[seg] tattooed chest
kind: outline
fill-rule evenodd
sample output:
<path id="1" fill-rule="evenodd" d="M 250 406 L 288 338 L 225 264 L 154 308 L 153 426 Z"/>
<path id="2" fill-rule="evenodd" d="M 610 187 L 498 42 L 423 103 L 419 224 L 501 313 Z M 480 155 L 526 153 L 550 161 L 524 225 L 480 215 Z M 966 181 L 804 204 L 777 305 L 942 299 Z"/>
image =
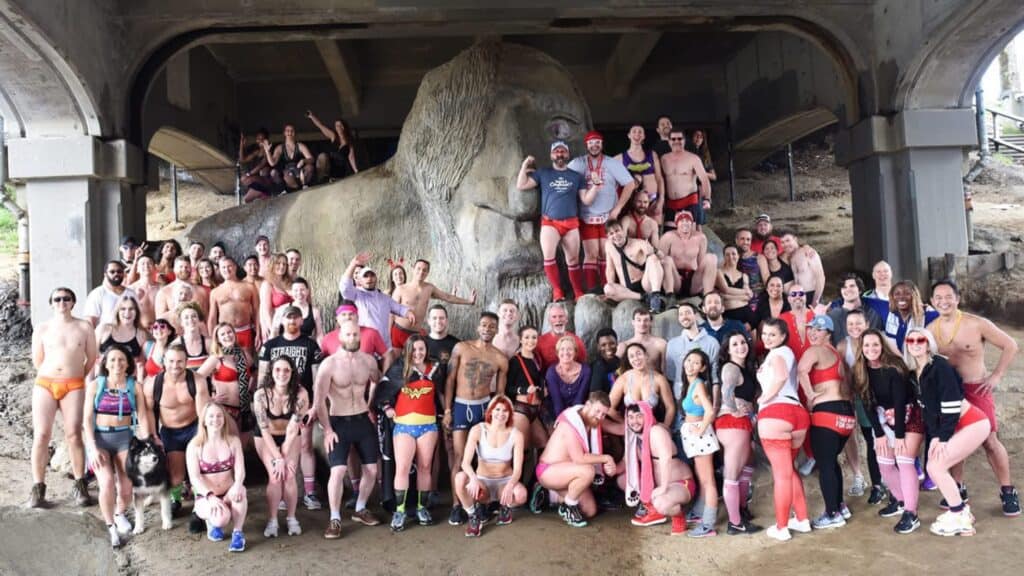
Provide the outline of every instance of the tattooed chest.
<path id="1" fill-rule="evenodd" d="M 496 375 L 497 371 L 496 367 L 488 361 L 474 359 L 469 361 L 465 364 L 464 375 L 464 381 L 473 389 L 484 387 L 489 388 Z"/>

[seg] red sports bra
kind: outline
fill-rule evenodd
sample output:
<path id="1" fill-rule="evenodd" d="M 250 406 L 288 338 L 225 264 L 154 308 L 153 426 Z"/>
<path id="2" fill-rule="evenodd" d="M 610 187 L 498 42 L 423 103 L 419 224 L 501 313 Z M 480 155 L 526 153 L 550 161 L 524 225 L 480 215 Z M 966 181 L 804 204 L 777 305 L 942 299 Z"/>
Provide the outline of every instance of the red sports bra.
<path id="1" fill-rule="evenodd" d="M 147 376 L 154 377 L 163 371 L 163 366 L 155 361 L 153 358 L 155 347 L 155 343 L 149 347 L 149 350 L 146 356 L 145 370 Z"/>
<path id="2" fill-rule="evenodd" d="M 284 305 L 292 302 L 293 298 L 286 292 L 278 290 L 275 286 L 271 285 L 271 303 L 273 308 L 277 308 Z"/>
<path id="3" fill-rule="evenodd" d="M 218 368 L 211 376 L 213 380 L 223 382 L 237 382 L 239 374 L 237 369 L 226 365 L 221 358 Z"/>
<path id="4" fill-rule="evenodd" d="M 840 366 L 842 360 L 838 353 L 833 348 L 829 347 L 835 358 L 835 362 L 829 368 L 821 369 L 812 369 L 808 376 L 812 387 L 816 387 L 825 382 L 841 380 Z"/>

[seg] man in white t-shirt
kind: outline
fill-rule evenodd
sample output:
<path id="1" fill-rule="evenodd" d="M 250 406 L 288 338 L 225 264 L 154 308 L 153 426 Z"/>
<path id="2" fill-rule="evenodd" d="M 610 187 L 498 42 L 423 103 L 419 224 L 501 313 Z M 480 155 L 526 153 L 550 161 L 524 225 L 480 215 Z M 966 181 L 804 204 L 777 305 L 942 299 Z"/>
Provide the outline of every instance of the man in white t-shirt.
<path id="1" fill-rule="evenodd" d="M 101 323 L 113 323 L 116 318 L 117 303 L 120 298 L 126 294 L 134 298 L 138 298 L 132 289 L 124 286 L 125 266 L 120 260 L 111 260 L 106 264 L 104 272 L 104 279 L 101 285 L 92 290 L 88 295 L 85 304 L 85 316 L 94 327 Z"/>

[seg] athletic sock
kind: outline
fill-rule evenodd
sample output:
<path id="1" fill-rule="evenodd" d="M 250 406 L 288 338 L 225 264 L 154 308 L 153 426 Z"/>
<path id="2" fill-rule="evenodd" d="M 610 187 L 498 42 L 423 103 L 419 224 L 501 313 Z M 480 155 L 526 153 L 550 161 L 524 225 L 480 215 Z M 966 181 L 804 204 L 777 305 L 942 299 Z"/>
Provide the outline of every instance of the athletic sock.
<path id="1" fill-rule="evenodd" d="M 906 510 L 916 513 L 918 505 L 919 483 L 917 472 L 914 463 L 914 458 L 910 457 L 897 457 L 896 460 L 898 466 L 898 470 L 902 494 L 901 498 L 904 502 Z"/>
<path id="2" fill-rule="evenodd" d="M 407 490 L 395 490 L 395 495 L 397 504 L 396 511 L 400 512 L 405 513 L 406 509 L 406 498 Z"/>
<path id="3" fill-rule="evenodd" d="M 580 267 L 578 264 L 573 266 L 568 266 L 568 272 L 571 284 L 577 298 L 582 297 L 585 293 L 583 275 Z M 545 263 L 545 272 L 547 272 L 546 267 L 546 260 Z"/>
<path id="4" fill-rule="evenodd" d="M 717 520 L 717 506 L 705 506 L 704 510 L 702 514 L 702 523 L 704 526 L 713 528 Z"/>
<path id="5" fill-rule="evenodd" d="M 417 492 L 417 509 L 423 509 L 428 508 L 429 496 L 429 491 L 421 490 Z"/>
<path id="6" fill-rule="evenodd" d="M 598 286 L 598 265 L 594 262 L 584 262 L 582 266 L 583 284 L 585 290 L 590 290 Z"/>
<path id="7" fill-rule="evenodd" d="M 692 504 L 689 511 L 691 516 L 702 516 L 705 504 L 704 495 L 703 491 L 699 490 L 699 485 L 698 488 L 698 495 Z"/>
<path id="8" fill-rule="evenodd" d="M 575 499 L 572 499 L 567 496 L 564 501 L 565 505 L 568 506 L 577 506 L 579 503 L 579 501 Z"/>
<path id="9" fill-rule="evenodd" d="M 965 507 L 965 504 L 962 500 L 961 503 L 955 506 L 951 506 L 949 507 L 949 511 L 955 513 L 959 513 L 963 511 Z"/>
<path id="10" fill-rule="evenodd" d="M 173 487 L 170 491 L 170 499 L 172 502 L 176 502 L 180 503 L 182 500 L 182 496 L 183 484 L 180 484 Z"/>
<path id="11" fill-rule="evenodd" d="M 315 495 L 315 485 L 313 476 L 304 476 L 303 479 L 304 491 L 305 495 Z"/>
<path id="12" fill-rule="evenodd" d="M 877 460 L 879 466 L 879 470 L 883 480 L 889 489 L 894 499 L 898 501 L 903 501 L 903 491 L 899 472 L 897 468 L 895 459 L 889 458 L 882 456 L 878 456 Z"/>
<path id="13" fill-rule="evenodd" d="M 597 263 L 597 273 L 600 286 L 602 286 L 607 283 L 605 272 L 606 266 L 606 259 L 599 259 Z"/>
<path id="14" fill-rule="evenodd" d="M 330 516 L 330 520 L 332 521 L 336 520 L 339 521 L 341 520 L 341 516 L 340 511 L 331 511 Z"/>
<path id="15" fill-rule="evenodd" d="M 725 502 L 730 523 L 737 525 L 741 524 L 742 518 L 740 513 L 741 491 L 741 485 L 739 481 L 725 480 L 723 484 L 723 498 Z"/>
<path id="16" fill-rule="evenodd" d="M 773 490 L 776 527 L 786 527 L 788 523 L 790 510 L 792 504 L 793 490 L 792 484 L 794 475 L 791 443 L 790 439 L 766 439 L 762 438 L 761 441 L 764 451 L 770 462 L 773 479 Z"/>
<path id="17" fill-rule="evenodd" d="M 368 500 L 369 494 L 363 495 L 361 492 L 357 498 L 355 509 L 356 513 L 363 511 L 366 507 L 366 501 Z"/>
<path id="18" fill-rule="evenodd" d="M 1007 485 L 1005 486 L 1001 486 L 1001 493 L 1004 494 L 1012 494 L 1016 488 L 1012 485 Z"/>
<path id="19" fill-rule="evenodd" d="M 560 278 L 556 260 L 554 259 L 545 259 L 543 263 L 544 271 L 550 285 L 551 285 L 553 294 L 553 300 L 558 300 L 564 298 L 564 294 L 560 284 Z"/>

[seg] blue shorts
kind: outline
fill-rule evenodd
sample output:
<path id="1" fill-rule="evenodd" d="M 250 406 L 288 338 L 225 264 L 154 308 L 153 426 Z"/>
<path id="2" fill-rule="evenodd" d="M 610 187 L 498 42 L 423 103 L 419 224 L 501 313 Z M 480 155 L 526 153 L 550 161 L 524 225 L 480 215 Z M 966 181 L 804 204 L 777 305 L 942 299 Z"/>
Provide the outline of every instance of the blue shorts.
<path id="1" fill-rule="evenodd" d="M 185 452 L 188 444 L 195 435 L 197 430 L 198 420 L 188 425 L 180 428 L 174 428 L 163 426 L 160 429 L 159 435 L 163 444 L 165 453 L 176 452 L 174 451 Z"/>
<path id="2" fill-rule="evenodd" d="M 428 433 L 438 431 L 438 427 L 436 423 L 423 424 L 419 425 L 412 425 L 396 423 L 393 430 L 393 435 L 405 434 L 411 436 L 416 439 Z"/>
<path id="3" fill-rule="evenodd" d="M 483 421 L 486 407 L 490 401 L 490 397 L 482 399 L 467 401 L 455 397 L 453 408 L 453 419 L 452 430 L 467 430 L 476 424 Z"/>

